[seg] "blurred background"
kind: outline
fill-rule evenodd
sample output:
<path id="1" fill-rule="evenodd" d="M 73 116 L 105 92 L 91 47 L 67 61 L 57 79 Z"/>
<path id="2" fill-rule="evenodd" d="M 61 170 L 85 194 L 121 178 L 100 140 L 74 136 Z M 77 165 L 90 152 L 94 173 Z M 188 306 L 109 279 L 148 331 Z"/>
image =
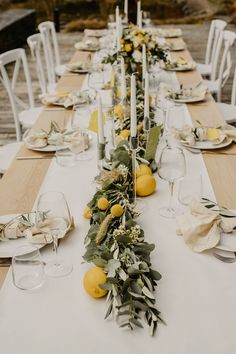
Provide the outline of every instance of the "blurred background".
<path id="1" fill-rule="evenodd" d="M 87 27 L 94 28 L 101 28 L 105 26 L 109 14 L 114 13 L 115 5 L 120 5 L 121 10 L 123 7 L 123 0 L 119 1 L 109 0 L 0 0 L 0 12 L 10 9 L 18 8 L 31 9 L 35 9 L 37 16 L 37 23 L 47 19 L 53 19 L 53 13 L 55 8 L 59 9 L 61 24 L 65 31 L 69 31 L 82 30 Z M 153 22 L 157 24 L 180 23 L 196 23 L 210 19 L 216 16 L 220 17 L 225 16 L 229 17 L 231 22 L 236 23 L 236 1 L 230 0 L 142 0 L 142 9 L 145 11 L 150 11 Z M 129 18 L 135 20 L 136 8 L 136 0 L 129 0 Z"/>

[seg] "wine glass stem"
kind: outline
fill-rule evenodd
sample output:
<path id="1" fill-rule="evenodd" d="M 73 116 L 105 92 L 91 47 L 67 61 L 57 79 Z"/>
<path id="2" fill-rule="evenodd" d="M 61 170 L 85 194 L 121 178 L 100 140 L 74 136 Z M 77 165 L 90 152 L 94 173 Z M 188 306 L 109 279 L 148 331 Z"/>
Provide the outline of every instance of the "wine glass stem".
<path id="1" fill-rule="evenodd" d="M 58 259 L 58 235 L 54 234 L 52 235 L 53 241 L 53 251 L 54 251 L 56 255 L 55 260 L 55 266 L 59 266 L 60 265 Z"/>
<path id="2" fill-rule="evenodd" d="M 169 182 L 170 196 L 168 208 L 170 210 L 172 210 L 173 206 L 172 207 L 173 203 L 173 198 L 174 186 L 174 182 Z"/>

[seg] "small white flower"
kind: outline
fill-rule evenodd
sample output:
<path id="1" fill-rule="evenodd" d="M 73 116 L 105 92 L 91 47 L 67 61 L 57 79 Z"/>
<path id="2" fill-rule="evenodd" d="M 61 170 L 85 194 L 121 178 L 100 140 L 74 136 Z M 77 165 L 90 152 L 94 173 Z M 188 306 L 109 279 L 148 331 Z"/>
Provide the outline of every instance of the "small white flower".
<path id="1" fill-rule="evenodd" d="M 136 63 L 141 63 L 142 61 L 142 53 L 140 52 L 141 51 L 135 50 L 132 55 L 133 58 Z"/>

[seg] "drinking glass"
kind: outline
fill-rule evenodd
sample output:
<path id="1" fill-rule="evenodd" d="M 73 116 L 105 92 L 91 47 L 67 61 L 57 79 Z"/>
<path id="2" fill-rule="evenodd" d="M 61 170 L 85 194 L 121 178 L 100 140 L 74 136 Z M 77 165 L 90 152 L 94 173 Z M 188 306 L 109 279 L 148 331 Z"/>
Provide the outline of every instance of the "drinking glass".
<path id="1" fill-rule="evenodd" d="M 186 166 L 185 157 L 182 149 L 176 147 L 166 146 L 163 150 L 160 157 L 158 168 L 158 175 L 163 179 L 169 182 L 170 194 L 170 198 L 168 206 L 160 208 L 159 212 L 161 216 L 168 218 L 175 218 L 178 213 L 178 209 L 173 206 L 173 196 L 175 181 L 180 179 L 184 177 L 186 173 Z"/>
<path id="2" fill-rule="evenodd" d="M 76 162 L 76 156 L 72 149 L 66 148 L 65 149 L 57 150 L 55 154 L 56 156 L 56 161 L 58 164 L 59 165 L 63 167 L 71 167 L 75 166 Z"/>
<path id="3" fill-rule="evenodd" d="M 202 178 L 201 174 L 196 174 L 192 175 L 188 175 L 186 176 L 180 181 L 179 188 L 178 198 L 181 204 L 188 206 L 194 199 L 199 200 L 201 199 L 202 195 L 203 186 L 202 185 Z"/>
<path id="4" fill-rule="evenodd" d="M 15 250 L 15 254 L 12 259 L 12 268 L 13 284 L 18 288 L 22 290 L 31 290 L 35 289 L 39 287 L 43 284 L 45 280 L 44 267 L 38 248 L 32 245 L 26 245 L 19 247 Z"/>
<path id="5" fill-rule="evenodd" d="M 142 21 L 146 27 L 151 24 L 151 15 L 149 11 L 143 11 L 142 14 Z"/>
<path id="6" fill-rule="evenodd" d="M 185 115 L 184 106 L 182 105 L 174 105 L 172 106 L 167 108 L 166 119 L 166 128 L 167 132 L 171 133 L 173 130 L 174 129 L 179 129 L 183 127 L 185 123 Z"/>
<path id="7" fill-rule="evenodd" d="M 81 133 L 78 135 L 78 139 L 80 139 L 79 144 L 71 144 L 70 148 L 76 155 L 76 159 L 82 161 L 80 160 L 84 161 L 89 160 L 93 158 L 93 156 L 91 152 L 87 151 L 89 142 L 88 121 L 90 117 L 91 113 L 90 109 L 86 104 L 85 106 L 79 105 L 74 105 L 73 110 L 74 113 L 72 118 L 71 125 L 72 129 Z M 81 148 L 82 146 L 82 150 L 81 152 Z M 78 147 L 79 149 L 76 148 Z"/>
<path id="8" fill-rule="evenodd" d="M 91 90 L 95 90 L 96 92 L 104 87 L 104 76 L 102 71 L 91 71 L 88 75 L 88 85 Z"/>
<path id="9" fill-rule="evenodd" d="M 37 205 L 36 226 L 43 233 L 51 235 L 53 242 L 53 249 L 56 255 L 55 260 L 48 262 L 45 267 L 45 271 L 47 275 L 55 277 L 60 277 L 68 275 L 72 270 L 72 265 L 68 263 L 63 260 L 59 259 L 58 254 L 58 239 L 64 237 L 71 225 L 71 217 L 69 209 L 67 202 L 63 193 L 56 191 L 51 191 L 44 193 L 39 197 Z"/>

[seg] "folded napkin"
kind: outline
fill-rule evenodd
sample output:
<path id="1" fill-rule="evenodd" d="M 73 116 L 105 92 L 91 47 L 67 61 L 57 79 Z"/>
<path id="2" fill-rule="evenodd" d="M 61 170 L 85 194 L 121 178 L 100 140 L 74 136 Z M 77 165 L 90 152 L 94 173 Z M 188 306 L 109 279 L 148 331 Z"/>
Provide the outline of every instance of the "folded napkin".
<path id="1" fill-rule="evenodd" d="M 229 218 L 221 216 L 219 212 L 211 210 L 207 208 L 202 204 L 195 200 L 194 199 L 190 205 L 190 213 L 179 216 L 176 220 L 177 222 L 177 230 L 176 228 L 177 235 L 183 236 L 185 243 L 195 252 L 201 252 L 205 250 L 213 248 L 220 242 L 221 232 L 227 233 L 231 233 L 236 225 L 236 218 Z"/>
<path id="2" fill-rule="evenodd" d="M 184 60 L 180 59 L 182 60 L 173 61 L 175 60 L 169 60 L 165 63 L 162 63 L 161 66 L 163 69 L 170 70 L 192 70 L 196 68 L 196 63 L 192 61 L 188 61 Z"/>
<path id="3" fill-rule="evenodd" d="M 24 214 L 13 219 L 4 225 L 1 225 L 0 232 L 0 241 L 8 241 L 12 239 L 22 238 L 23 237 L 27 238 L 29 242 L 39 244 L 47 244 L 52 242 L 52 238 L 49 232 L 47 233 L 42 233 L 35 225 L 35 219 L 37 213 L 33 212 L 28 214 Z M 71 218 L 71 224 L 69 229 L 67 233 L 75 227 L 73 218 Z M 64 237 L 66 233 L 62 235 L 61 234 L 60 238 Z M 44 228 L 48 225 L 42 225 Z M 48 223 L 47 219 L 44 223 Z"/>
<path id="4" fill-rule="evenodd" d="M 86 92 L 81 91 L 81 92 L 60 93 L 44 94 L 40 95 L 39 98 L 40 98 L 42 103 L 47 106 L 51 105 L 55 105 L 60 106 L 67 108 L 72 106 L 75 104 L 80 104 L 87 103 L 87 102 L 89 98 L 89 94 Z"/>
<path id="5" fill-rule="evenodd" d="M 180 129 L 174 128 L 173 131 L 175 138 L 182 143 L 192 146 L 198 141 L 202 142 L 209 141 L 216 145 L 220 144 L 226 140 L 231 140 L 236 142 L 236 128 L 228 124 L 218 128 L 210 127 L 200 127 L 194 128 L 190 126 L 186 125 Z"/>
<path id="6" fill-rule="evenodd" d="M 105 29 L 100 29 L 96 30 L 92 29 L 85 29 L 84 32 L 85 36 L 90 37 L 101 37 L 106 35 L 107 34 L 107 30 Z"/>
<path id="7" fill-rule="evenodd" d="M 78 50 L 93 51 L 95 51 L 99 49 L 99 43 L 98 41 L 93 39 L 93 40 L 88 39 L 83 41 L 82 41 L 75 44 L 75 48 Z"/>
<path id="8" fill-rule="evenodd" d="M 67 69 L 70 71 L 85 71 L 89 70 L 90 66 L 90 63 L 86 62 L 76 61 L 78 62 L 74 62 L 66 65 Z"/>
<path id="9" fill-rule="evenodd" d="M 180 99 L 183 100 L 187 100 L 193 98 L 205 98 L 205 96 L 207 92 L 208 89 L 207 86 L 202 83 L 192 88 L 185 88 L 181 86 L 181 87 L 177 89 L 173 89 L 171 86 L 168 90 L 167 98 L 168 97 L 176 100 Z"/>
<path id="10" fill-rule="evenodd" d="M 51 124 L 51 128 L 49 132 L 40 132 L 31 130 L 28 134 L 23 137 L 23 139 L 27 147 L 32 149 L 39 148 L 43 148 L 48 145 L 59 146 L 63 146 L 70 148 L 76 149 L 78 153 L 88 148 L 89 146 L 89 139 L 88 135 L 78 129 L 79 130 L 61 130 L 53 121 Z M 79 146 L 81 147 L 79 151 Z"/>

